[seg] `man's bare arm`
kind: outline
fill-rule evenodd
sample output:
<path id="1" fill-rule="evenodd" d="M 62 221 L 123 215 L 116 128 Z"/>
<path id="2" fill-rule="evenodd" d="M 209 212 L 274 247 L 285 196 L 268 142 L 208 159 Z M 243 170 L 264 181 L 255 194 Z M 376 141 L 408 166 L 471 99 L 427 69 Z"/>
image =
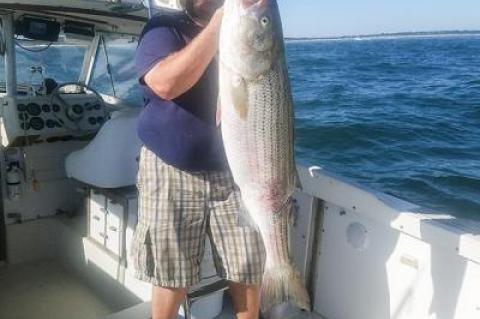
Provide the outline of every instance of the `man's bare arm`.
<path id="1" fill-rule="evenodd" d="M 211 61 L 216 54 L 218 49 L 218 43 L 219 33 L 223 11 L 219 8 L 205 28 L 183 49 L 170 55 L 155 65 L 144 77 L 145 82 L 157 95 L 166 100 L 172 100 L 186 92 L 196 84 L 205 71 Z"/>

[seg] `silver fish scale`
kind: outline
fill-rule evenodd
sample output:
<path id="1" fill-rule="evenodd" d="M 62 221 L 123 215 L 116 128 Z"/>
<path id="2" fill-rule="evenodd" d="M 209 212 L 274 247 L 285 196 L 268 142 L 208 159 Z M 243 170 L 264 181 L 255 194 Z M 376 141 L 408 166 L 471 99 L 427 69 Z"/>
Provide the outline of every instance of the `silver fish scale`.
<path id="1" fill-rule="evenodd" d="M 245 154 L 248 158 L 250 168 L 255 167 L 249 184 L 258 186 L 258 190 L 273 191 L 265 196 L 279 197 L 274 199 L 280 207 L 293 192 L 294 181 L 293 126 L 293 108 L 287 75 L 284 66 L 278 65 L 255 81 L 247 82 L 248 94 L 248 110 L 246 130 L 247 142 L 249 146 L 249 154 Z"/>

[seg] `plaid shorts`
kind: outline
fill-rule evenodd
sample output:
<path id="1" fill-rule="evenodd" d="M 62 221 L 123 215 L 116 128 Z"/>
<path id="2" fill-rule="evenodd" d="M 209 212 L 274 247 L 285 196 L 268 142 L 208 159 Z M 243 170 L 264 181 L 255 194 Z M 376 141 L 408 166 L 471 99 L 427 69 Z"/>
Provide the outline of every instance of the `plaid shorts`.
<path id="1" fill-rule="evenodd" d="M 218 275 L 226 280 L 248 284 L 261 283 L 265 260 L 264 246 L 258 230 L 247 223 L 241 223 L 240 193 L 230 173 L 221 171 L 211 172 L 188 172 L 177 169 L 165 163 L 144 146 L 141 151 L 137 186 L 139 190 L 139 201 L 138 220 L 131 247 L 131 254 L 136 278 L 158 286 L 180 288 L 192 286 L 200 281 L 200 265 L 203 257 L 206 235 L 210 238 L 215 266 Z"/>

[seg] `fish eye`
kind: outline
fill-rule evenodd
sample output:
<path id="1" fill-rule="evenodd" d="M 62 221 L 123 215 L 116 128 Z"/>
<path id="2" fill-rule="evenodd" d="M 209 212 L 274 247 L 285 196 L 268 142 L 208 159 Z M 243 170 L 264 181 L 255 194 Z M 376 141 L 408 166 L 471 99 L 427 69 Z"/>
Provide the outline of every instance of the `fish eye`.
<path id="1" fill-rule="evenodd" d="M 270 20 L 268 16 L 264 16 L 260 18 L 260 21 L 261 25 L 265 27 L 269 25 L 270 24 Z"/>

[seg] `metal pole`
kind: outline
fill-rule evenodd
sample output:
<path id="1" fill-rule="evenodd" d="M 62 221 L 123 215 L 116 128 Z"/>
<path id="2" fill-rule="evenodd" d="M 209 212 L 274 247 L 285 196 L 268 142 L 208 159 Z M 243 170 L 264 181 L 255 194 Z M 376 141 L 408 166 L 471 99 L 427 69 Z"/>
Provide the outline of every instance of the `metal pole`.
<path id="1" fill-rule="evenodd" d="M 191 307 L 189 299 L 187 294 L 184 303 L 184 318 L 187 319 L 191 319 Z"/>
<path id="2" fill-rule="evenodd" d="M 83 65 L 81 73 L 79 77 L 79 81 L 84 83 L 85 84 L 89 85 L 93 69 L 96 59 L 96 57 L 101 37 L 101 36 L 97 34 L 91 42 L 87 51 L 85 54 L 84 59 Z"/>
<path id="3" fill-rule="evenodd" d="M 147 7 L 149 19 L 151 19 L 153 15 L 152 8 L 152 0 L 144 0 L 146 7 Z"/>
<path id="4" fill-rule="evenodd" d="M 6 90 L 7 96 L 11 101 L 15 101 L 17 94 L 17 85 L 16 62 L 15 46 L 14 37 L 13 16 L 10 12 L 2 17 L 2 21 L 4 34 L 5 48 L 5 62 L 6 84 Z"/>

